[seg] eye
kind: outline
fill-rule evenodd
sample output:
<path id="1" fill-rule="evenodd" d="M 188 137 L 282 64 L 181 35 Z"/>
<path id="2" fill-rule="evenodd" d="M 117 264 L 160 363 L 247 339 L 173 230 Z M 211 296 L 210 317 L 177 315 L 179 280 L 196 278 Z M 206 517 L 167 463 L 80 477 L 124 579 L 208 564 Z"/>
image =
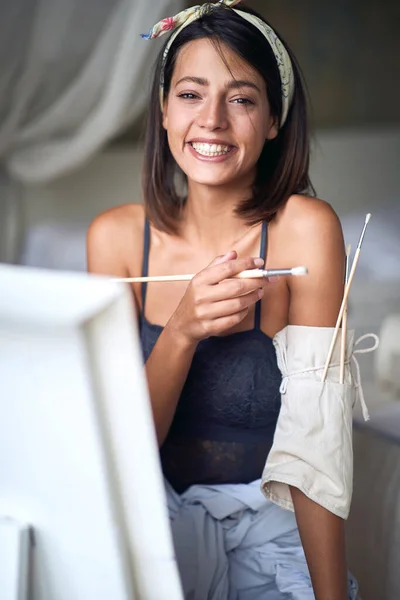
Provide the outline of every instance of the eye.
<path id="1" fill-rule="evenodd" d="M 192 100 L 197 99 L 200 97 L 193 93 L 182 93 L 184 94 L 179 94 L 178 97 L 183 99 Z"/>
<path id="2" fill-rule="evenodd" d="M 234 103 L 246 105 L 253 105 L 254 103 L 253 101 L 247 98 L 237 98 L 232 101 Z"/>

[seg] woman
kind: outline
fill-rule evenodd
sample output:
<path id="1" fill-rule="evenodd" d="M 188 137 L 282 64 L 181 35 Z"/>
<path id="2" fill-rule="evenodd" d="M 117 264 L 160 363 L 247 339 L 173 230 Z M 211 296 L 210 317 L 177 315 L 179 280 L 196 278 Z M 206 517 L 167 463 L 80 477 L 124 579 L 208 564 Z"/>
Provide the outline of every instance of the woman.
<path id="1" fill-rule="evenodd" d="M 197 273 L 191 282 L 133 284 L 133 295 L 140 318 L 141 335 L 155 426 L 167 488 L 176 549 L 186 597 L 278 600 L 283 598 L 329 600 L 356 598 L 355 582 L 347 578 L 343 520 L 311 500 L 295 487 L 291 489 L 298 529 L 292 514 L 273 505 L 260 495 L 259 480 L 271 445 L 279 413 L 281 378 L 272 338 L 287 325 L 333 327 L 343 295 L 344 245 L 340 223 L 331 206 L 313 196 L 309 175 L 309 137 L 305 97 L 301 77 L 293 55 L 266 23 L 251 10 L 233 8 L 239 0 L 229 0 L 188 10 L 155 26 L 147 37 L 154 38 L 169 30 L 174 31 L 161 52 L 155 72 L 148 115 L 144 170 L 144 206 L 128 205 L 112 209 L 95 218 L 88 231 L 88 270 L 119 277 Z M 276 280 L 236 279 L 238 272 L 263 266 L 270 268 L 308 265 L 308 277 L 281 277 Z M 239 542 L 231 542 L 245 522 L 247 527 Z M 308 564 L 307 571 L 298 531 Z M 209 534 L 208 524 L 218 523 Z"/>

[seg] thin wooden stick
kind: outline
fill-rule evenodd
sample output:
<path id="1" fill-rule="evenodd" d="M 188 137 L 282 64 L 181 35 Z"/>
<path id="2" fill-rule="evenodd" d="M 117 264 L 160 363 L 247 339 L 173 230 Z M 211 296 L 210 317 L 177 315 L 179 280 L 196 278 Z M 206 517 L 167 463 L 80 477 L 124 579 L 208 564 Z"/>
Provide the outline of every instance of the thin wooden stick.
<path id="1" fill-rule="evenodd" d="M 343 315 L 347 302 L 351 286 L 359 259 L 362 244 L 368 223 L 371 217 L 371 213 L 367 213 L 364 225 L 357 247 L 350 272 L 348 282 L 346 286 L 342 302 L 338 316 L 331 344 L 328 353 L 322 377 L 322 381 L 326 381 L 326 378 L 336 342 L 341 322 L 342 322 Z"/>
<path id="2" fill-rule="evenodd" d="M 266 270 L 256 269 L 243 271 L 236 276 L 238 278 L 256 278 L 280 276 L 288 275 L 299 276 L 306 275 L 308 271 L 307 267 L 303 266 L 287 269 L 270 269 Z M 113 280 L 119 282 L 132 283 L 164 282 L 183 281 L 190 281 L 194 276 L 194 274 L 182 274 L 180 275 L 150 276 L 146 277 L 116 278 Z"/>
<path id="3" fill-rule="evenodd" d="M 345 363 L 346 355 L 347 333 L 348 302 L 346 302 L 345 308 L 343 314 L 341 332 L 341 341 L 340 364 L 340 377 L 339 379 L 340 383 L 344 384 Z M 349 274 L 349 261 L 351 250 L 351 244 L 347 244 L 346 247 L 345 275 L 345 287 L 347 286 Z"/>

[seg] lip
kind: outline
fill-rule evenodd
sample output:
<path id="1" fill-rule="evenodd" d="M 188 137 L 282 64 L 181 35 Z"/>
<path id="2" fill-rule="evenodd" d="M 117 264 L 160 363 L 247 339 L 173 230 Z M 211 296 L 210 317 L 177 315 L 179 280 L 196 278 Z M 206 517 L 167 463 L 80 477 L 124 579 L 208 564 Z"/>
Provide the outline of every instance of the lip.
<path id="1" fill-rule="evenodd" d="M 196 138 L 192 139 L 187 142 L 188 144 L 199 143 L 215 144 L 220 145 L 235 147 L 234 145 L 230 143 L 225 140 L 219 139 L 213 139 L 199 138 Z"/>
<path id="2" fill-rule="evenodd" d="M 187 143 L 188 150 L 192 156 L 198 160 L 203 162 L 214 163 L 221 163 L 226 161 L 230 159 L 237 151 L 236 147 L 226 143 L 213 141 L 201 142 L 198 140 L 194 140 L 194 142 L 201 143 L 211 143 L 223 145 L 231 146 L 231 150 L 227 154 L 223 154 L 218 156 L 206 156 L 202 155 L 195 150 L 192 145 L 192 142 Z"/>

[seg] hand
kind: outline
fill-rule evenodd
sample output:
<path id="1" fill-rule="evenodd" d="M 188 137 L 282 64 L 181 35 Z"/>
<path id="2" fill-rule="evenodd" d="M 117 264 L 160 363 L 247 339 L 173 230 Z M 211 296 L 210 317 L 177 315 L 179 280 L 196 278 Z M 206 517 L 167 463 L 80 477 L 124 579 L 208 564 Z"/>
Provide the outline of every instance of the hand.
<path id="1" fill-rule="evenodd" d="M 196 345 L 200 340 L 213 336 L 217 336 L 235 326 L 245 318 L 249 311 L 250 307 L 263 297 L 264 291 L 264 286 L 268 283 L 268 279 L 262 278 L 247 279 L 233 278 L 242 271 L 262 267 L 265 262 L 260 258 L 245 258 L 237 259 L 237 252 L 231 251 L 222 257 L 218 257 L 207 267 L 193 277 L 178 307 L 172 316 L 168 325 L 190 345 Z"/>

